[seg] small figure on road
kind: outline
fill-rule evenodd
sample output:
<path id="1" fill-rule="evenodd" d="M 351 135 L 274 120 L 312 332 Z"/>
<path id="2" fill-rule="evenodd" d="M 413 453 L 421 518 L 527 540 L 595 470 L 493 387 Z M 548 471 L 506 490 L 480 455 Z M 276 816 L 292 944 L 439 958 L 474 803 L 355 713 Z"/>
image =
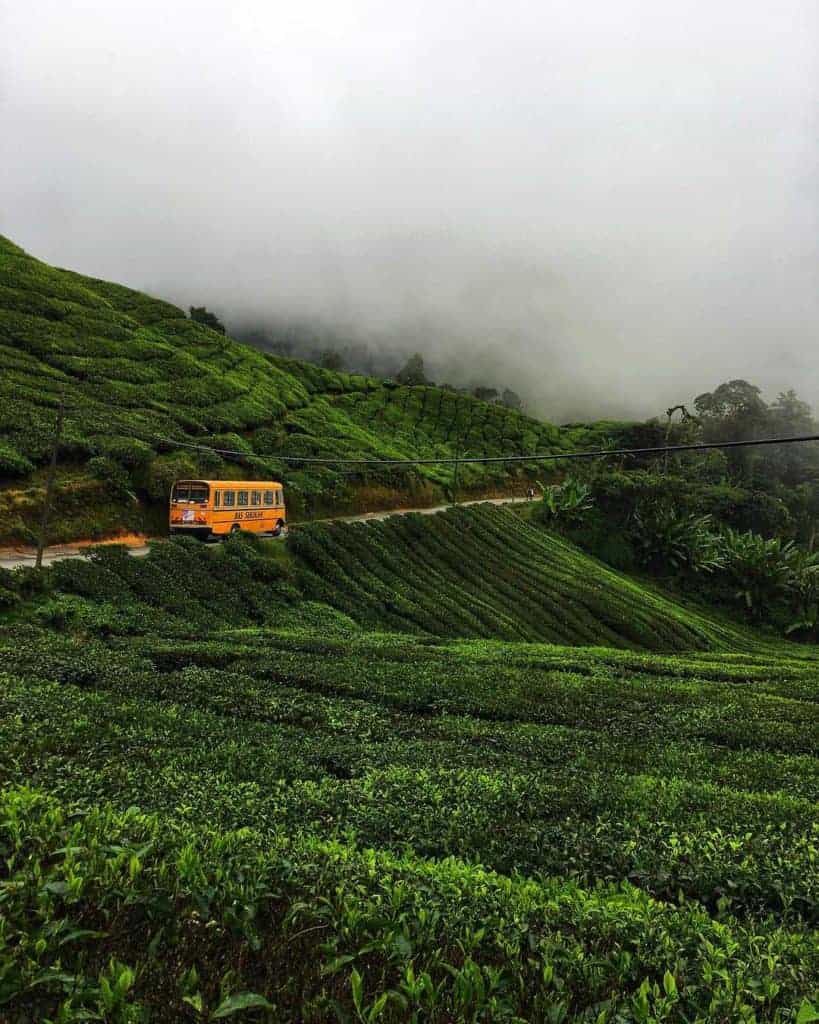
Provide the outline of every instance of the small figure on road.
<path id="1" fill-rule="evenodd" d="M 535 496 L 535 490 L 533 486 L 529 486 L 527 490 L 527 500 L 532 501 Z"/>

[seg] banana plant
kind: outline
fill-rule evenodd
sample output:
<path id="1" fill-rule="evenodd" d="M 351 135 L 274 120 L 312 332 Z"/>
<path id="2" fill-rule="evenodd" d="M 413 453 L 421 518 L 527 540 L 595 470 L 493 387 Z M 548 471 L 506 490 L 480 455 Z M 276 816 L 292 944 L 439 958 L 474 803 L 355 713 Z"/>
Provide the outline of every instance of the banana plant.
<path id="1" fill-rule="evenodd" d="M 757 617 L 761 616 L 766 606 L 792 592 L 800 560 L 800 552 L 791 541 L 784 541 L 780 538 L 766 538 L 751 532 L 743 533 L 729 528 L 723 533 L 722 546 L 725 571 L 734 589 L 735 598 L 743 602 L 748 612 Z"/>
<path id="2" fill-rule="evenodd" d="M 570 477 L 561 484 L 544 487 L 540 485 L 544 495 L 544 510 L 547 517 L 559 521 L 568 526 L 578 525 L 592 508 L 594 503 L 590 487 L 586 484 Z"/>
<path id="3" fill-rule="evenodd" d="M 710 515 L 699 515 L 692 513 L 682 513 L 670 502 L 644 504 L 636 509 L 631 517 L 629 534 L 642 563 L 659 568 L 670 567 L 673 571 L 679 573 L 687 570 L 696 573 L 709 574 L 722 567 L 719 536 L 712 530 L 712 519 Z"/>

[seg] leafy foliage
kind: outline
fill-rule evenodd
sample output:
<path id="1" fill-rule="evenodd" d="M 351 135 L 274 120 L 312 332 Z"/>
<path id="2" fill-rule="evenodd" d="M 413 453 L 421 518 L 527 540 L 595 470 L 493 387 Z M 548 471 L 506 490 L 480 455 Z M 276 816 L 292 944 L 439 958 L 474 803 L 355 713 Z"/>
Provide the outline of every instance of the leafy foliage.
<path id="1" fill-rule="evenodd" d="M 719 537 L 713 532 L 711 515 L 682 514 L 670 502 L 659 502 L 638 506 L 633 513 L 630 526 L 630 537 L 642 563 L 656 570 L 663 570 L 667 567 L 677 572 L 711 573 L 723 566 Z"/>
<path id="2" fill-rule="evenodd" d="M 487 506 L 366 524 L 313 524 L 279 545 L 238 536 L 215 549 L 184 540 L 158 544 L 141 560 L 114 546 L 38 571 L 0 573 L 0 1020 L 137 1022 L 211 1020 L 328 1022 L 747 1021 L 806 1024 L 817 1016 L 819 662 L 812 647 L 771 640 L 606 568 L 525 515 Z M 304 514 L 343 507 L 360 487 L 372 501 L 435 497 L 452 487 L 451 469 L 292 472 L 280 455 L 441 456 L 473 449 L 491 453 L 597 448 L 662 431 L 656 424 L 551 427 L 498 404 L 421 383 L 390 384 L 252 351 L 145 294 L 40 265 L 10 243 L 0 242 L 0 413 L 3 522 L 23 521 L 33 507 L 60 396 L 68 406 L 59 499 L 63 528 L 93 501 L 124 516 L 128 492 L 161 508 L 171 478 L 225 469 L 159 441 L 162 436 L 212 442 L 244 453 L 238 472 L 284 474 L 292 509 Z M 714 460 L 711 482 L 695 488 L 682 472 L 596 474 L 553 490 L 548 523 L 570 532 L 621 534 L 644 562 L 725 587 L 757 616 L 776 603 L 801 637 L 817 625 L 817 560 L 785 539 L 816 517 L 810 483 L 791 501 L 720 476 L 728 461 Z M 747 415 L 747 384 L 705 403 L 702 419 Z M 505 469 L 463 466 L 463 489 L 501 487 L 517 479 Z M 807 413 L 785 395 L 776 414 L 789 422 Z"/>
<path id="3" fill-rule="evenodd" d="M 575 527 L 580 525 L 594 504 L 591 487 L 587 484 L 571 477 L 560 484 L 544 488 L 543 514 L 547 522 L 556 520 L 570 527 Z"/>
<path id="4" fill-rule="evenodd" d="M 797 562 L 797 552 L 792 542 L 784 542 L 779 538 L 766 539 L 752 533 L 740 533 L 730 529 L 725 532 L 723 539 L 724 565 L 727 576 L 736 589 L 735 596 L 743 602 L 748 610 L 759 617 L 767 605 L 785 595 L 792 583 Z"/>
<path id="5" fill-rule="evenodd" d="M 207 310 L 205 306 L 199 307 L 191 306 L 189 310 L 191 320 L 199 324 L 201 324 L 223 335 L 227 333 L 224 325 L 215 314 Z"/>
<path id="6" fill-rule="evenodd" d="M 620 576 L 581 554 L 575 547 L 523 521 L 513 512 L 493 506 L 455 509 L 432 517 L 408 516 L 371 524 L 340 524 L 303 527 L 289 541 L 301 564 L 297 574 L 302 588 L 312 599 L 329 603 L 364 626 L 425 632 L 440 636 L 466 636 L 576 644 L 601 643 L 653 650 L 683 650 L 721 645 L 744 645 L 742 633 L 684 608 L 645 587 L 636 590 Z"/>
<path id="7" fill-rule="evenodd" d="M 790 588 L 794 606 L 795 617 L 786 630 L 787 634 L 802 633 L 817 635 L 819 631 L 819 553 L 808 554 L 799 550 L 793 557 L 793 574 Z"/>
<path id="8" fill-rule="evenodd" d="M 396 379 L 399 384 L 408 385 L 423 385 L 427 383 L 423 358 L 418 352 L 409 357 L 405 364 L 397 374 Z"/>
<path id="9" fill-rule="evenodd" d="M 819 665 L 809 648 L 772 642 L 683 608 L 654 590 L 615 574 L 511 511 L 485 506 L 361 525 L 312 526 L 296 531 L 286 545 L 238 537 L 215 549 L 183 540 L 158 544 L 141 560 L 113 547 L 36 572 L 0 574 L 0 591 L 14 595 L 0 627 L 0 938 L 0 1014 L 39 1020 L 209 1020 L 365 1021 L 728 1020 L 786 1021 L 809 1013 L 819 980 L 816 961 L 819 747 L 815 698 Z"/>
<path id="10" fill-rule="evenodd" d="M 282 478 L 288 490 L 291 519 L 404 503 L 431 504 L 452 494 L 453 466 L 321 468 L 290 466 L 277 460 L 277 455 L 374 459 L 451 458 L 459 452 L 498 454 L 557 450 L 570 443 L 554 425 L 536 421 L 516 409 L 427 385 L 422 363 L 413 362 L 398 384 L 269 354 L 231 340 L 201 310 L 191 320 L 178 308 L 127 288 L 49 267 L 0 239 L 0 354 L 4 368 L 0 390 L 0 476 L 22 486 L 10 494 L 13 514 L 0 507 L 0 541 L 23 540 L 36 519 L 42 484 L 38 471 L 47 463 L 53 442 L 55 411 L 62 397 L 66 412 L 54 517 L 59 539 L 100 535 L 108 523 L 147 529 L 153 510 L 164 511 L 172 475 Z M 458 490 L 479 492 L 521 486 L 521 467 L 462 465 Z M 247 452 L 242 458 L 224 460 L 202 452 L 176 449 L 164 438 Z M 121 469 L 114 488 L 93 486 L 99 478 L 108 483 L 115 474 L 110 463 L 88 466 L 92 458 L 108 458 Z M 82 511 L 76 510 L 73 495 L 84 488 Z M 123 490 L 136 494 L 139 503 L 121 501 Z M 240 439 L 228 445 L 218 443 L 227 435 Z"/>

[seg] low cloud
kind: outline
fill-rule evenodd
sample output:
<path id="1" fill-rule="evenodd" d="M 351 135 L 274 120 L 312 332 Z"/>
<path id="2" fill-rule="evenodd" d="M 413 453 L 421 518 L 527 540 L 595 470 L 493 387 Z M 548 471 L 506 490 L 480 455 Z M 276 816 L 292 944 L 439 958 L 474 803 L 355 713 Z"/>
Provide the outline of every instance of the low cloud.
<path id="1" fill-rule="evenodd" d="M 6 153 L 0 171 L 3 200 L 0 230 L 40 258 L 151 291 L 184 305 L 204 303 L 237 328 L 289 320 L 319 324 L 392 352 L 422 350 L 434 375 L 464 384 L 482 381 L 519 390 L 533 411 L 554 419 L 650 415 L 732 377 L 747 377 L 771 392 L 790 385 L 819 405 L 819 377 L 813 365 L 819 323 L 817 144 L 819 77 L 817 7 L 805 0 L 773 5 L 701 2 L 471 3 L 211 3 L 41 3 L 6 5 L 0 14 L 0 85 Z"/>

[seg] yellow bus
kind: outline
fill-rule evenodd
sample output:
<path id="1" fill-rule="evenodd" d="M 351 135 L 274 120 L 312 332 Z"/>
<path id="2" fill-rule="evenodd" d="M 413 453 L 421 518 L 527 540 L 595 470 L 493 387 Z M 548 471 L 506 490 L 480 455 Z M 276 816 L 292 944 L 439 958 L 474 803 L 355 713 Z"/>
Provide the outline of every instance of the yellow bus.
<path id="1" fill-rule="evenodd" d="M 170 497 L 169 525 L 171 534 L 189 534 L 203 539 L 216 538 L 240 531 L 281 535 L 286 525 L 286 512 L 282 482 L 275 481 L 177 480 L 173 485 Z"/>

